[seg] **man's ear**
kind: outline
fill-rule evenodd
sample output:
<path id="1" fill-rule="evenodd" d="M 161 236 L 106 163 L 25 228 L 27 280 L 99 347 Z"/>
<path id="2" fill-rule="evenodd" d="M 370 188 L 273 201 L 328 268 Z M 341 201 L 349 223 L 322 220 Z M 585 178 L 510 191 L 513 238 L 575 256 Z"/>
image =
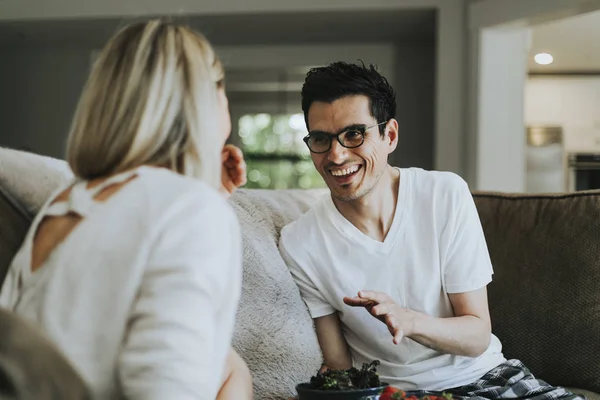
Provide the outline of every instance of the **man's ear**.
<path id="1" fill-rule="evenodd" d="M 399 139 L 398 124 L 397 120 L 392 118 L 387 125 L 387 133 L 384 139 L 388 141 L 389 153 L 392 153 L 397 147 Z"/>

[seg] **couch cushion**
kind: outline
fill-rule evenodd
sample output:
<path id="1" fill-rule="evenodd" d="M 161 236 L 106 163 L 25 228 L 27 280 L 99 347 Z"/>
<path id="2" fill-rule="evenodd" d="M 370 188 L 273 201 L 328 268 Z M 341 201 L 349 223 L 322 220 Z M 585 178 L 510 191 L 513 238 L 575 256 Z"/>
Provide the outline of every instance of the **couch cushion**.
<path id="1" fill-rule="evenodd" d="M 20 246 L 30 224 L 32 217 L 55 189 L 72 178 L 68 165 L 64 161 L 34 154 L 0 147 L 0 284 L 4 279 L 7 269 L 14 255 Z"/>
<path id="2" fill-rule="evenodd" d="M 488 288 L 493 331 L 502 341 L 506 358 L 520 358 L 536 376 L 555 385 L 576 387 L 600 393 L 600 190 L 563 195 L 509 195 L 478 193 L 474 196 L 482 223 L 495 272 L 493 281 Z"/>
<path id="3" fill-rule="evenodd" d="M 31 221 L 31 217 L 22 204 L 15 199 L 10 193 L 0 185 L 0 287 L 4 280 L 9 266 L 15 254 L 19 248 L 28 230 Z"/>
<path id="4" fill-rule="evenodd" d="M 71 180 L 73 175 L 65 161 L 39 155 L 27 152 L 14 150 L 0 147 L 0 186 L 10 193 L 32 214 L 36 214 L 40 207 L 57 188 Z"/>
<path id="5" fill-rule="evenodd" d="M 244 269 L 242 293 L 233 340 L 233 346 L 248 364 L 254 379 L 255 399 L 283 399 L 295 396 L 295 384 L 308 381 L 321 365 L 322 359 L 312 320 L 288 269 L 278 251 L 279 232 L 281 228 L 304 212 L 321 192 L 303 191 L 278 191 L 240 190 L 232 196 L 231 201 L 238 215 L 242 229 Z"/>

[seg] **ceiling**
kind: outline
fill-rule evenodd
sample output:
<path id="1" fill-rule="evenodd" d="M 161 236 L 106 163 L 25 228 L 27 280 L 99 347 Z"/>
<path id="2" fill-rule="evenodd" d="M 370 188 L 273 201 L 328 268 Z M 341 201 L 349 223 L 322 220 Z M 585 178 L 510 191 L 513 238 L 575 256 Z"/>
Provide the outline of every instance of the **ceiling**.
<path id="1" fill-rule="evenodd" d="M 334 43 L 341 42 L 424 41 L 435 40 L 436 22 L 435 10 L 399 10 L 394 12 L 386 11 L 359 11 L 349 12 L 289 13 L 284 14 L 270 13 L 215 16 L 189 16 L 177 19 L 200 30 L 216 45 L 271 45 L 325 42 Z M 56 20 L 13 22 L 0 22 L 0 45 L 57 44 L 55 43 L 88 46 L 100 46 L 119 28 L 132 21 L 121 19 L 81 19 L 77 20 Z"/>
<path id="2" fill-rule="evenodd" d="M 600 10 L 589 13 L 536 26 L 532 30 L 532 44 L 529 64 L 530 72 L 595 73 L 600 73 Z M 554 63 L 545 66 L 536 64 L 533 59 L 534 55 L 541 52 L 550 53 L 554 58 Z"/>
<path id="3" fill-rule="evenodd" d="M 200 30 L 216 45 L 274 45 L 324 43 L 434 41 L 436 29 L 436 10 L 415 10 L 334 12 L 306 13 L 270 13 L 234 15 L 189 16 L 177 19 Z M 600 11 L 597 11 L 536 26 L 532 30 L 532 43 L 529 67 L 531 72 L 600 72 Z M 98 48 L 118 29 L 131 21 L 127 19 L 80 19 L 76 20 L 55 20 L 12 22 L 0 22 L 0 46 L 61 45 L 82 46 Z M 538 52 L 548 52 L 554 56 L 554 63 L 546 66 L 537 65 L 532 58 Z"/>

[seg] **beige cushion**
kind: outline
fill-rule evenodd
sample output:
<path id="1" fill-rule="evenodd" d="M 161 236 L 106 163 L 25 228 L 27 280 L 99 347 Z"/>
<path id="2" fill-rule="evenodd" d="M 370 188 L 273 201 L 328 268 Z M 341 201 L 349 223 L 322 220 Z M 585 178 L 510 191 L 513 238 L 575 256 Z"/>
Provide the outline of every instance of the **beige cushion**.
<path id="1" fill-rule="evenodd" d="M 6 271 L 15 253 L 18 249 L 29 227 L 31 218 L 35 215 L 40 207 L 57 188 L 72 178 L 68 165 L 63 161 L 26 152 L 13 150 L 0 147 L 0 282 L 3 281 Z"/>
<path id="2" fill-rule="evenodd" d="M 52 193 L 60 186 L 71 180 L 73 175 L 65 161 L 41 156 L 31 153 L 4 148 L 0 147 L 0 185 L 22 204 L 31 214 L 35 214 Z"/>
<path id="3" fill-rule="evenodd" d="M 576 387 L 600 393 L 600 192 L 587 192 L 558 196 L 514 196 L 494 194 L 476 194 L 475 199 L 485 233 L 495 273 L 493 281 L 489 286 L 489 300 L 493 331 L 503 341 L 505 357 L 522 359 L 535 376 L 555 385 Z"/>
<path id="4" fill-rule="evenodd" d="M 281 228 L 306 210 L 318 192 L 304 191 L 280 191 L 240 190 L 234 194 L 231 201 L 238 215 L 242 229 L 244 265 L 242 295 L 234 332 L 233 345 L 247 363 L 254 378 L 255 399 L 285 399 L 295 396 L 295 384 L 309 381 L 321 365 L 322 359 L 312 320 L 291 275 L 279 253 L 277 245 Z"/>

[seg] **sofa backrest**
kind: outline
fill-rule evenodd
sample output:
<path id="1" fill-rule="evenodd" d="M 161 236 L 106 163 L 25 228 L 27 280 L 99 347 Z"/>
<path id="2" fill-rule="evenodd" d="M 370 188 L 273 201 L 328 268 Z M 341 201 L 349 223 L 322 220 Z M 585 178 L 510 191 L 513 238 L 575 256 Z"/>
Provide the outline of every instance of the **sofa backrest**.
<path id="1" fill-rule="evenodd" d="M 600 393 L 600 190 L 559 195 L 512 195 L 488 193 L 475 193 L 475 200 L 483 227 L 495 272 L 493 280 L 488 289 L 493 331 L 503 343 L 505 357 L 520 358 L 531 370 L 535 376 L 556 385 L 576 387 Z"/>

